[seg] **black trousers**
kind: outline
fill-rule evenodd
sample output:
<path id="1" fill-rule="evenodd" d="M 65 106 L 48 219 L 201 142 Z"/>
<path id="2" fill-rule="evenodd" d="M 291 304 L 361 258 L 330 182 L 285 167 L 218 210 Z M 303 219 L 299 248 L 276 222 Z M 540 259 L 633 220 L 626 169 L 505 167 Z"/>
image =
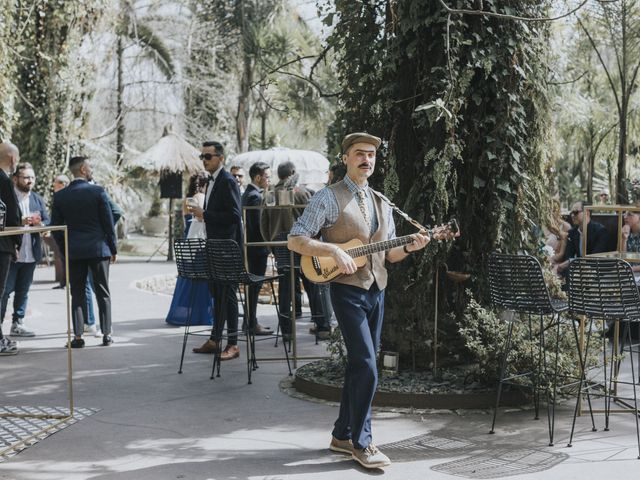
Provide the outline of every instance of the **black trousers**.
<path id="1" fill-rule="evenodd" d="M 75 337 L 82 337 L 85 320 L 87 315 L 86 285 L 88 273 L 92 274 L 94 290 L 98 304 L 100 325 L 103 335 L 110 335 L 112 326 L 111 305 L 109 286 L 109 273 L 110 257 L 69 260 L 69 277 L 72 302 L 72 316 Z"/>
<path id="2" fill-rule="evenodd" d="M 309 305 L 313 320 L 316 324 L 318 331 L 331 331 L 330 322 L 332 314 L 328 289 L 321 285 L 317 285 L 310 281 L 296 269 L 295 276 L 296 310 L 296 316 L 299 316 L 301 304 L 301 297 L 300 280 L 302 282 L 309 299 Z M 279 281 L 279 309 L 280 313 L 279 318 L 281 328 L 283 333 L 287 334 L 291 334 L 291 321 L 290 316 L 291 300 L 290 271 L 286 270 L 283 277 Z"/>
<path id="3" fill-rule="evenodd" d="M 248 300 L 247 298 L 251 318 L 248 319 L 249 323 L 248 324 L 250 328 L 254 328 L 257 322 L 256 313 L 259 293 L 262 286 L 262 283 L 249 287 L 248 292 Z M 247 258 L 248 264 L 248 272 L 259 276 L 264 276 L 266 271 L 268 255 L 251 255 L 250 251 Z M 246 319 L 246 311 L 245 314 L 245 323 Z"/>
<path id="4" fill-rule="evenodd" d="M 4 295 L 4 291 L 10 268 L 12 258 L 12 254 L 7 252 L 0 252 L 0 295 Z M 0 327 L 0 339 L 3 338 L 2 331 Z M 2 322 L 2 319 L 0 319 L 0 326 Z"/>
<path id="5" fill-rule="evenodd" d="M 237 345 L 238 315 L 238 303 L 236 295 L 238 285 L 224 285 L 213 283 L 210 286 L 210 291 L 214 299 L 214 324 L 210 335 L 211 340 L 217 340 L 221 336 L 225 323 L 227 323 L 228 345 Z"/>

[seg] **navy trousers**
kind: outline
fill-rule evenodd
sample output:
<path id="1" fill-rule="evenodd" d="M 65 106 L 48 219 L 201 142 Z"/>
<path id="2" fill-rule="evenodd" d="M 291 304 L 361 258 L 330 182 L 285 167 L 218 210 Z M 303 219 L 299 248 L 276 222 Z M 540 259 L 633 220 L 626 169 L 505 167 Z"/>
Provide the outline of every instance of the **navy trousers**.
<path id="1" fill-rule="evenodd" d="M 371 425 L 371 405 L 378 381 L 376 355 L 379 348 L 384 308 L 384 290 L 379 290 L 375 283 L 368 291 L 357 287 L 336 283 L 331 283 L 330 291 L 332 304 L 347 350 L 347 364 L 339 415 L 334 425 L 333 436 L 341 440 L 351 439 L 355 448 L 364 449 L 372 442 Z"/>

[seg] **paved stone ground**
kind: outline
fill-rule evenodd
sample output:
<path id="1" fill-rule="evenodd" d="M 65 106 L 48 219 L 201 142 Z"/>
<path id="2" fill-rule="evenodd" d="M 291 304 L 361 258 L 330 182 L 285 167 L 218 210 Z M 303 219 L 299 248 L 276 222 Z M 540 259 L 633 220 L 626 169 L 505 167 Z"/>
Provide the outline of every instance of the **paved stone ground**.
<path id="1" fill-rule="evenodd" d="M 592 433 L 587 417 L 580 418 L 573 448 L 565 447 L 570 425 L 571 405 L 563 406 L 558 413 L 557 446 L 547 447 L 546 420 L 533 421 L 531 410 L 501 411 L 496 435 L 487 435 L 491 418 L 488 412 L 420 412 L 378 411 L 374 417 L 374 437 L 395 463 L 384 471 L 366 472 L 347 458 L 327 451 L 332 424 L 337 414 L 337 405 L 290 396 L 280 387 L 288 378 L 285 362 L 262 362 L 249 386 L 243 360 L 224 363 L 221 378 L 209 379 L 211 357 L 187 354 L 184 374 L 177 374 L 182 329 L 165 325 L 164 318 L 171 298 L 141 291 L 134 286 L 139 279 L 175 272 L 175 266 L 166 262 L 124 257 L 112 268 L 111 283 L 114 302 L 114 346 L 99 347 L 100 340 L 87 336 L 88 348 L 73 352 L 75 406 L 95 412 L 0 463 L 0 479 L 68 480 L 91 479 L 320 479 L 355 479 L 381 475 L 388 479 L 421 479 L 483 478 L 548 479 L 637 478 L 640 471 L 633 416 L 614 415 L 611 432 L 603 432 L 601 415 L 597 419 L 600 430 Z M 2 406 L 66 407 L 67 355 L 63 346 L 66 336 L 65 291 L 51 290 L 52 269 L 37 269 L 28 322 L 39 336 L 21 341 L 21 353 L 14 357 L 1 357 Z M 299 328 L 302 355 L 322 354 L 323 346 L 315 346 L 303 323 Z M 262 342 L 257 349 L 260 356 L 280 356 L 273 343 Z M 261 322 L 275 324 L 272 307 L 260 306 Z M 193 338 L 190 347 L 202 340 Z"/>

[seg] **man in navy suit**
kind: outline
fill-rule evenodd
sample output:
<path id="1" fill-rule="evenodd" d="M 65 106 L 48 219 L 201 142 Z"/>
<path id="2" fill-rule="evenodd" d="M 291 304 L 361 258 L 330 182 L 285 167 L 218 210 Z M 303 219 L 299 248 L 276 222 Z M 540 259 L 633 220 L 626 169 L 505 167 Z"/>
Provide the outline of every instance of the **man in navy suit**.
<path id="1" fill-rule="evenodd" d="M 270 178 L 270 166 L 264 162 L 256 162 L 249 169 L 250 182 L 242 196 L 242 206 L 262 206 L 262 191 L 269 186 Z M 267 247 L 247 247 L 247 254 L 248 272 L 260 276 L 265 276 L 269 251 Z M 249 327 L 253 329 L 256 335 L 269 335 L 273 333 L 271 329 L 261 325 L 257 322 L 256 311 L 261 284 L 257 284 L 249 288 L 248 295 L 248 302 L 250 314 Z M 264 240 L 260 231 L 261 213 L 259 209 L 248 209 L 246 213 L 246 222 L 247 242 L 263 242 Z"/>
<path id="2" fill-rule="evenodd" d="M 14 292 L 11 335 L 27 337 L 31 337 L 36 334 L 26 326 L 23 321 L 26 312 L 29 290 L 32 283 L 35 269 L 37 264 L 42 258 L 42 241 L 39 234 L 26 233 L 22 237 L 21 247 L 18 252 L 17 260 L 11 264 L 4 293 L 0 303 L 0 318 L 4 319 L 10 294 Z M 19 163 L 13 176 L 14 189 L 22 215 L 22 225 L 39 226 L 49 224 L 49 216 L 43 198 L 31 189 L 35 186 L 36 176 L 30 163 Z"/>
<path id="3" fill-rule="evenodd" d="M 69 162 L 69 168 L 75 179 L 65 188 L 54 194 L 52 208 L 52 225 L 67 225 L 68 230 L 69 268 L 69 277 L 72 300 L 72 314 L 75 339 L 71 341 L 71 348 L 84 348 L 84 342 L 82 338 L 84 321 L 87 315 L 86 288 L 87 274 L 91 271 L 96 297 L 98 302 L 101 330 L 103 334 L 103 346 L 111 345 L 111 302 L 108 282 L 109 276 L 109 265 L 116 261 L 117 249 L 113 218 L 107 194 L 102 187 L 89 183 L 92 179 L 92 170 L 90 162 L 86 157 L 72 157 Z M 63 252 L 63 233 L 57 231 L 52 234 Z"/>
<path id="4" fill-rule="evenodd" d="M 223 168 L 224 162 L 224 147 L 218 141 L 208 141 L 203 144 L 200 157 L 206 171 L 211 175 L 205 194 L 204 208 L 188 206 L 194 216 L 200 220 L 204 220 L 208 239 L 234 239 L 241 247 L 242 243 L 242 225 L 240 191 L 235 178 Z M 239 349 L 237 345 L 238 313 L 238 305 L 235 292 L 236 288 L 226 288 L 226 298 L 222 299 L 222 288 L 214 287 L 213 295 L 215 299 L 215 321 L 216 325 L 212 328 L 211 337 L 200 347 L 192 349 L 196 353 L 214 353 L 218 347 L 216 340 L 216 329 L 223 327 L 225 320 L 227 324 L 228 342 L 221 354 L 220 360 L 225 361 L 239 357 Z M 226 319 L 220 316 L 222 301 L 226 302 Z"/>
<path id="5" fill-rule="evenodd" d="M 21 223 L 21 216 L 12 182 L 9 177 L 9 174 L 13 173 L 19 161 L 19 151 L 17 147 L 9 141 L 0 143 L 0 203 L 2 203 L 5 209 L 5 226 L 19 226 Z M 0 293 L 4 293 L 4 290 L 12 259 L 15 259 L 17 250 L 20 246 L 22 237 L 18 235 L 0 237 Z M 18 343 L 4 336 L 0 327 L 0 356 L 10 355 L 14 355 L 18 353 Z"/>

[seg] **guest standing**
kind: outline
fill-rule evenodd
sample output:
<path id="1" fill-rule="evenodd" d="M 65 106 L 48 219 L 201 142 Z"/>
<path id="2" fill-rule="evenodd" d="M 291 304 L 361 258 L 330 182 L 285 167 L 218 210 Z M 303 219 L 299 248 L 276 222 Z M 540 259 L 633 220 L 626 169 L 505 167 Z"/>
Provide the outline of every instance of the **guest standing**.
<path id="1" fill-rule="evenodd" d="M 82 337 L 84 320 L 87 316 L 86 289 L 87 275 L 91 271 L 98 303 L 101 330 L 103 334 L 103 346 L 112 345 L 111 330 L 111 301 L 109 287 L 109 265 L 116 261 L 117 248 L 113 217 L 107 194 L 102 187 L 88 183 L 93 179 L 91 163 L 88 158 L 80 156 L 69 159 L 69 169 L 75 178 L 69 186 L 54 194 L 52 208 L 52 225 L 67 225 L 69 248 L 69 279 L 71 288 L 74 337 L 70 346 L 74 348 L 83 348 L 85 343 Z M 55 231 L 53 235 L 62 251 L 63 245 L 63 232 Z"/>
<path id="2" fill-rule="evenodd" d="M 28 296 L 37 263 L 41 261 L 43 256 L 41 235 L 37 233 L 25 233 L 22 237 L 21 247 L 18 252 L 17 260 L 11 264 L 4 293 L 0 303 L 0 317 L 4 320 L 10 295 L 14 293 L 11 335 L 29 337 L 35 336 L 35 332 L 27 327 L 24 323 L 27 308 Z M 49 216 L 43 198 L 33 190 L 36 180 L 34 171 L 30 163 L 20 163 L 17 167 L 13 177 L 14 189 L 22 215 L 22 224 L 29 226 L 49 225 Z"/>
<path id="3" fill-rule="evenodd" d="M 14 171 L 19 161 L 19 151 L 17 147 L 9 141 L 0 143 L 0 202 L 5 206 L 5 226 L 21 226 L 21 215 L 12 182 L 9 177 Z M 0 292 L 3 296 L 11 261 L 17 257 L 17 249 L 20 248 L 22 236 L 18 235 L 0 237 Z M 0 355 L 13 355 L 18 353 L 18 347 L 17 342 L 3 336 L 0 318 Z"/>
<path id="4" fill-rule="evenodd" d="M 212 298 L 206 282 L 194 282 L 182 277 L 178 277 L 174 291 L 170 308 L 166 318 L 166 322 L 173 325 L 184 326 L 189 319 L 189 325 L 213 325 L 213 317 Z M 208 182 L 208 174 L 204 172 L 199 172 L 190 177 L 185 200 L 183 204 L 183 212 L 187 212 L 185 216 L 185 238 L 206 238 L 206 230 L 203 222 L 193 217 L 187 207 L 187 198 L 192 198 L 195 203 L 202 208 L 204 204 L 204 191 Z M 193 304 L 191 301 L 193 295 Z"/>
<path id="5" fill-rule="evenodd" d="M 214 141 L 208 141 L 203 144 L 200 157 L 210 177 L 206 191 L 204 208 L 190 207 L 191 211 L 198 220 L 204 220 L 208 239 L 233 239 L 242 247 L 242 226 L 240 192 L 237 182 L 232 175 L 223 168 L 224 162 L 224 148 L 221 143 Z M 211 289 L 215 300 L 215 317 L 217 324 L 212 330 L 210 338 L 200 347 L 192 349 L 196 353 L 213 353 L 218 350 L 216 330 L 221 329 L 227 324 L 228 342 L 221 354 L 220 361 L 226 361 L 239 357 L 239 348 L 237 344 L 238 314 L 238 305 L 236 297 L 237 284 L 225 289 L 216 285 Z M 226 302 L 226 319 L 221 314 L 223 301 Z M 222 296 L 226 290 L 226 296 Z"/>
<path id="6" fill-rule="evenodd" d="M 271 173 L 269 165 L 264 162 L 256 162 L 250 167 L 249 174 L 251 181 L 242 196 L 242 205 L 256 207 L 262 205 L 262 193 L 269 185 Z M 251 246 L 247 248 L 248 272 L 260 276 L 265 276 L 269 251 L 267 247 Z M 248 302 L 250 314 L 249 326 L 256 335 L 269 335 L 273 333 L 271 329 L 258 323 L 256 314 L 259 292 L 263 284 L 259 283 L 250 287 L 248 291 Z M 257 209 L 247 209 L 246 214 L 246 222 L 247 242 L 264 242 L 260 229 L 261 210 Z"/>

